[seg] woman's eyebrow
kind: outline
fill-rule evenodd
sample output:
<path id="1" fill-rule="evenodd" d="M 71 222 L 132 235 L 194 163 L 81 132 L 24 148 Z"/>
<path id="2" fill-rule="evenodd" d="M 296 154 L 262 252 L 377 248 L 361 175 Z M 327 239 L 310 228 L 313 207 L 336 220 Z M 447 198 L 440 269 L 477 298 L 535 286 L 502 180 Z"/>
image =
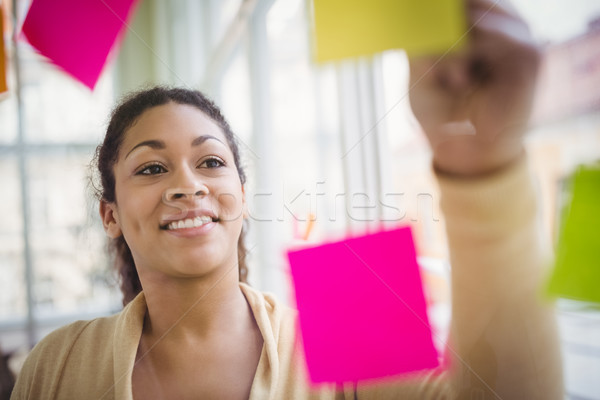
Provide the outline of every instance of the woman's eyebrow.
<path id="1" fill-rule="evenodd" d="M 140 147 L 147 146 L 153 149 L 162 149 L 166 148 L 166 146 L 164 142 L 160 140 L 148 140 L 140 142 L 136 145 L 129 151 L 125 157 L 125 159 L 135 150 Z"/>
<path id="2" fill-rule="evenodd" d="M 194 139 L 191 144 L 192 147 L 197 146 L 203 143 L 207 140 L 212 139 L 216 140 L 221 143 L 224 144 L 220 139 L 214 136 L 210 135 L 203 135 Z"/>
<path id="3" fill-rule="evenodd" d="M 135 149 L 146 146 L 158 150 L 165 149 L 166 147 L 165 143 L 161 140 L 147 140 L 141 142 L 136 145 L 129 151 L 125 157 L 125 160 Z M 191 146 L 194 147 L 202 144 L 207 140 L 212 139 L 224 144 L 220 139 L 214 136 L 210 135 L 203 135 L 196 138 L 192 141 Z"/>

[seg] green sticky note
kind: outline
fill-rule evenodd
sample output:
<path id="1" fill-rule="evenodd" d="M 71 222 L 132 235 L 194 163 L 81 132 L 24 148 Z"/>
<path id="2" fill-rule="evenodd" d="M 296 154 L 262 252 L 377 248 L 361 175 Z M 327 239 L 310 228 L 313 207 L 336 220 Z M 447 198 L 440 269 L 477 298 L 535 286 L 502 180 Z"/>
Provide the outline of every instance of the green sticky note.
<path id="1" fill-rule="evenodd" d="M 563 210 L 554 270 L 548 285 L 548 291 L 551 295 L 583 301 L 600 302 L 600 166 L 582 166 L 577 169 L 571 181 L 571 197 L 570 202 Z"/>
<path id="2" fill-rule="evenodd" d="M 316 62 L 323 62 L 368 55 L 395 48 L 405 49 L 409 54 L 420 54 L 441 53 L 458 46 L 466 31 L 466 21 L 464 3 L 460 0 L 313 0 L 313 10 L 312 26 L 314 54 Z"/>

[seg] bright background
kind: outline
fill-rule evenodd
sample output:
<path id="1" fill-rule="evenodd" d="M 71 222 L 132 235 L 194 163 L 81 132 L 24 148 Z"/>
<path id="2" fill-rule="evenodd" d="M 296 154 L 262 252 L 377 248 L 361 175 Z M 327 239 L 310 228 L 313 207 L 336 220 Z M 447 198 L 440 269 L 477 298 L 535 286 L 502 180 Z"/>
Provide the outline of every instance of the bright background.
<path id="1" fill-rule="evenodd" d="M 312 214 L 316 221 L 309 240 L 314 241 L 370 230 L 382 219 L 387 225 L 410 224 L 414 226 L 431 305 L 431 318 L 442 332 L 449 318 L 447 283 L 448 266 L 442 216 L 437 208 L 438 196 L 430 170 L 430 154 L 407 102 L 407 62 L 403 51 L 389 51 L 372 58 L 318 66 L 310 62 L 308 8 L 304 0 L 141 0 L 118 54 L 114 54 L 93 93 L 45 61 L 26 42 L 11 42 L 12 30 L 22 23 L 30 1 L 16 0 L 16 20 L 5 24 L 10 92 L 0 102 L 0 211 L 0 345 L 4 351 L 23 350 L 57 327 L 76 319 L 87 319 L 119 311 L 121 297 L 105 251 L 106 244 L 89 181 L 88 163 L 103 134 L 110 109 L 120 95 L 143 84 L 166 83 L 202 89 L 218 102 L 240 139 L 249 181 L 250 216 L 249 259 L 251 284 L 289 301 L 289 284 L 284 250 L 299 241 Z M 554 241 L 563 180 L 577 165 L 600 158 L 600 2 L 598 1 L 522 0 L 517 4 L 545 51 L 539 91 L 528 147 L 537 175 L 548 242 Z M 575 399 L 600 399 L 600 315 L 598 306 L 560 300 L 559 310 L 568 398 Z M 0 0 L 4 8 L 10 9 L 7 0 Z"/>

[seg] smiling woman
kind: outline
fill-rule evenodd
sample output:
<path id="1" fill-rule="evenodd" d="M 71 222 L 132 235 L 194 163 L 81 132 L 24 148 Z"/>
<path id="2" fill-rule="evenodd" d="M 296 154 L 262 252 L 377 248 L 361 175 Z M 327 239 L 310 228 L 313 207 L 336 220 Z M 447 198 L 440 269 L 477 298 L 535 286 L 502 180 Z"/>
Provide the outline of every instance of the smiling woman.
<path id="1" fill-rule="evenodd" d="M 194 117 L 209 128 L 209 132 L 216 132 L 216 136 L 207 136 L 207 132 L 192 140 L 191 147 L 198 147 L 211 137 L 223 146 L 228 148 L 231 158 L 229 169 L 234 168 L 237 172 L 239 182 L 242 186 L 247 179 L 241 165 L 239 149 L 236 139 L 229 125 L 216 106 L 200 93 L 186 90 L 157 87 L 150 90 L 131 94 L 113 112 L 104 142 L 97 150 L 96 162 L 101 179 L 101 187 L 97 192 L 102 207 L 108 204 L 116 204 L 116 187 L 114 166 L 120 154 L 124 153 L 126 159 L 138 152 L 147 150 L 137 157 L 151 157 L 149 150 L 154 150 L 165 157 L 166 149 L 166 141 L 146 138 L 138 143 L 134 143 L 130 149 L 123 150 L 124 132 L 131 128 L 136 128 L 133 132 L 138 132 L 146 126 L 151 126 L 156 119 L 164 129 L 156 135 L 164 135 L 171 139 L 177 138 L 175 128 L 166 125 L 159 116 L 170 113 L 163 111 L 157 113 L 155 109 L 148 116 L 152 121 L 144 119 L 142 128 L 138 117 L 154 107 L 178 104 L 194 108 L 201 112 L 196 115 L 189 110 L 186 114 L 192 114 L 192 123 Z M 138 274 L 130 249 L 122 235 L 116 234 L 111 243 L 111 247 L 115 258 L 115 264 L 120 273 L 124 305 L 132 300 L 141 290 Z M 165 166 L 158 161 L 150 161 L 136 165 L 133 173 L 139 176 L 133 183 L 145 183 L 140 175 L 154 175 L 166 172 Z M 245 257 L 244 234 L 243 228 L 237 244 L 239 277 L 241 282 L 246 282 L 247 272 Z M 203 161 L 207 167 L 223 161 L 217 155 Z M 169 191 L 173 188 L 167 188 L 162 199 L 166 204 L 172 200 Z M 135 140 L 131 137 L 128 137 L 128 144 Z M 175 210 L 179 209 L 177 204 L 173 204 Z M 135 164 L 136 158 L 130 161 Z"/>
<path id="2" fill-rule="evenodd" d="M 226 121 L 214 104 L 197 91 L 176 88 L 156 87 L 131 94 L 114 109 L 103 144 L 97 148 L 96 161 L 101 183 L 98 193 L 102 221 L 114 251 L 115 263 L 121 275 L 124 309 L 119 317 L 95 320 L 92 325 L 75 323 L 52 334 L 38 346 L 29 359 L 33 361 L 38 353 L 45 359 L 64 360 L 65 369 L 55 372 L 62 377 L 40 380 L 41 386 L 25 384 L 28 394 L 48 393 L 48 384 L 57 398 L 74 398 L 80 394 L 84 384 L 87 396 L 95 398 L 111 393 L 120 398 L 196 398 L 248 398 L 266 340 L 272 346 L 274 339 L 267 336 L 264 340 L 260 330 L 267 324 L 266 308 L 279 313 L 281 308 L 272 300 L 243 284 L 246 276 L 243 225 L 245 215 L 244 174 L 235 137 Z M 97 362 L 77 366 L 79 357 L 86 357 L 92 348 L 100 348 L 102 354 L 92 356 Z M 25 365 L 20 382 L 26 382 L 28 372 L 45 374 L 46 369 L 37 364 L 32 371 Z M 43 342 L 61 353 L 48 358 Z M 195 365 L 203 361 L 203 374 L 197 377 Z M 90 344 L 94 337 L 102 337 L 101 343 Z M 122 371 L 124 375 L 113 381 L 116 371 Z M 20 397 L 22 387 L 17 386 L 15 397 Z M 94 380 L 92 386 L 82 375 Z"/>
<path id="3" fill-rule="evenodd" d="M 245 180 L 235 139 L 227 123 L 213 104 L 198 92 L 158 87 L 135 95 L 116 109 L 105 140 L 98 153 L 98 164 L 104 188 L 100 203 L 100 213 L 107 233 L 133 263 L 126 264 L 127 259 L 121 259 L 122 278 L 125 290 L 143 288 L 148 309 L 132 377 L 134 397 L 145 398 L 157 393 L 202 393 L 213 395 L 219 392 L 216 380 L 193 380 L 197 385 L 184 385 L 186 375 L 173 376 L 171 370 L 165 367 L 174 354 L 181 354 L 176 363 L 189 362 L 206 357 L 216 358 L 213 353 L 217 342 L 209 334 L 215 328 L 204 330 L 208 338 L 196 339 L 198 321 L 218 321 L 235 327 L 229 336 L 224 329 L 221 337 L 240 346 L 238 368 L 228 368 L 226 364 L 212 363 L 216 372 L 227 369 L 237 384 L 228 385 L 232 398 L 247 398 L 258 359 L 262 340 L 244 297 L 238 288 L 240 259 L 238 249 L 243 247 L 242 229 L 245 204 L 243 185 Z M 118 119 L 132 104 L 146 103 L 137 117 L 127 114 L 131 121 L 128 125 L 120 125 Z M 194 334 L 189 348 L 178 341 L 178 331 L 185 336 L 187 323 Z M 191 315 L 183 321 L 175 318 L 174 308 Z M 201 304 L 196 304 L 201 294 L 207 294 L 215 303 L 207 299 Z M 127 298 L 137 295 L 136 291 L 124 293 Z M 160 340 L 166 332 L 170 332 L 169 340 Z M 140 282 L 131 280 L 135 270 Z M 145 358 L 145 352 L 152 347 L 154 351 Z M 110 129 L 115 126 L 122 127 L 120 131 Z M 111 150 L 106 143 L 117 145 Z"/>

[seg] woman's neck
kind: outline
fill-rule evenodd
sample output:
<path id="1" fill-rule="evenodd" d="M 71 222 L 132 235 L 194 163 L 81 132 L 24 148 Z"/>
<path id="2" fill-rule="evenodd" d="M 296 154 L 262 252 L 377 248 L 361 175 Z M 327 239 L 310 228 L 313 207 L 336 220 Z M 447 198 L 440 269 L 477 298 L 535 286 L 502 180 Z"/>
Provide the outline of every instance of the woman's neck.
<path id="1" fill-rule="evenodd" d="M 158 276 L 140 275 L 146 298 L 148 310 L 138 348 L 132 379 L 134 398 L 163 398 L 163 393 L 175 398 L 249 398 L 263 346 L 263 338 L 247 301 L 239 286 L 237 272 L 231 271 L 217 278 L 187 279 L 158 278 Z M 197 374 L 199 366 L 203 373 Z"/>
<path id="2" fill-rule="evenodd" d="M 170 340 L 176 340 L 182 343 L 208 339 L 215 334 L 231 331 L 236 326 L 244 325 L 252 318 L 248 303 L 239 287 L 237 271 L 231 270 L 219 276 L 213 273 L 209 276 L 200 278 L 180 278 L 166 277 L 155 274 L 144 274 L 140 276 L 144 290 L 148 310 L 144 327 L 144 335 L 155 340 L 163 338 Z"/>

